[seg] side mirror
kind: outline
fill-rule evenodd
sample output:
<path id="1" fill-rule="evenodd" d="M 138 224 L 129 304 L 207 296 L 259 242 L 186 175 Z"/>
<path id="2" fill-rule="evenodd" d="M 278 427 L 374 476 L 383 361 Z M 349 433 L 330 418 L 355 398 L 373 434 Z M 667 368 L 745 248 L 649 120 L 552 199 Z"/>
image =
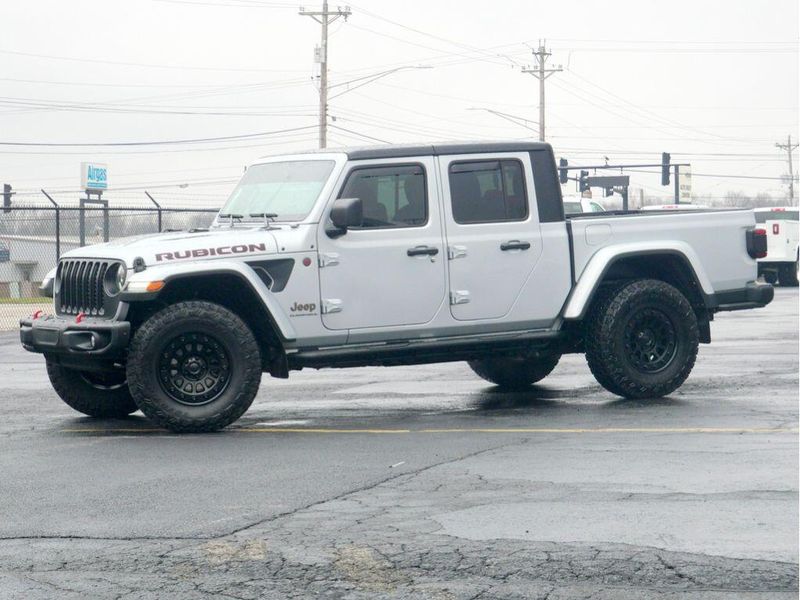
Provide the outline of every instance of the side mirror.
<path id="1" fill-rule="evenodd" d="M 361 227 L 363 220 L 363 212 L 362 203 L 360 198 L 341 198 L 334 201 L 330 214 L 331 221 L 340 234 L 345 233 L 349 227 Z"/>

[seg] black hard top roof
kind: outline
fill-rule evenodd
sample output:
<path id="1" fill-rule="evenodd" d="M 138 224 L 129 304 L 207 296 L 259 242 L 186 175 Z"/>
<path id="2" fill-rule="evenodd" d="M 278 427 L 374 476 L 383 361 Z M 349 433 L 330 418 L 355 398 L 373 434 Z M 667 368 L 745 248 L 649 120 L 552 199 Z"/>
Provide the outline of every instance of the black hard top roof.
<path id="1" fill-rule="evenodd" d="M 456 142 L 404 145 L 387 145 L 360 147 L 328 148 L 314 152 L 344 152 L 350 160 L 357 160 L 395 158 L 418 156 L 465 154 L 511 152 L 524 152 L 546 150 L 550 151 L 550 145 L 542 142 L 522 141 L 503 141 L 499 142 Z"/>

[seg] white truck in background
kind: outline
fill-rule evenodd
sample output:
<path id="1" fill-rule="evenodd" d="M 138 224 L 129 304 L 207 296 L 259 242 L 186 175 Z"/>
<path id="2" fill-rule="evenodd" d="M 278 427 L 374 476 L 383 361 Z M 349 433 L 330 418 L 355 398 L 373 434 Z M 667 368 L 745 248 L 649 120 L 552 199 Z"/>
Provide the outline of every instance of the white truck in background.
<path id="1" fill-rule="evenodd" d="M 586 198 L 579 196 L 569 195 L 571 196 L 564 196 L 563 201 L 564 211 L 566 215 L 570 215 L 588 213 L 592 213 L 605 212 L 606 210 L 600 203 L 590 198 Z"/>
<path id="2" fill-rule="evenodd" d="M 777 282 L 782 286 L 794 287 L 798 286 L 798 278 L 800 226 L 798 220 L 798 207 L 770 207 L 768 208 L 758 208 L 754 210 L 757 226 L 765 231 L 767 239 L 767 253 L 766 257 L 758 259 L 758 273 L 769 283 L 773 284 Z"/>

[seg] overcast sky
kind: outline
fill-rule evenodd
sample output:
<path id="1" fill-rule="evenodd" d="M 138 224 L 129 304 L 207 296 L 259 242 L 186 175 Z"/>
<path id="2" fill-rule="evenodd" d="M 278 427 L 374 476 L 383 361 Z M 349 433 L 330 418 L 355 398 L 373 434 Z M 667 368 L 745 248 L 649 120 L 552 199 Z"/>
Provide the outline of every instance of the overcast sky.
<path id="1" fill-rule="evenodd" d="M 660 160 L 661 151 L 671 151 L 674 161 L 692 162 L 696 202 L 732 191 L 786 195 L 779 177 L 788 171 L 786 156 L 774 143 L 798 134 L 798 0 L 674 0 L 664 2 L 638 0 L 482 1 L 358 0 L 349 19 L 332 24 L 329 55 L 331 85 L 331 111 L 330 145 L 465 139 L 520 139 L 537 137 L 538 81 L 521 69 L 532 62 L 531 48 L 544 38 L 553 54 L 548 64 L 565 68 L 547 80 L 547 140 L 571 165 Z M 81 160 L 108 162 L 114 198 L 124 199 L 146 187 L 168 199 L 193 197 L 204 202 L 221 203 L 246 164 L 261 155 L 316 147 L 317 97 L 313 52 L 321 30 L 317 23 L 298 14 L 298 3 L 260 0 L 30 0 L 0 3 L 0 180 L 20 189 L 78 189 Z M 32 144 L 95 144 L 172 141 L 266 134 L 261 136 L 208 142 L 122 146 L 40 146 Z M 636 173 L 633 181 L 649 194 L 669 194 L 656 173 Z M 345 82 L 401 66 L 430 68 L 401 70 L 350 92 Z M 529 120 L 511 123 L 484 108 Z"/>

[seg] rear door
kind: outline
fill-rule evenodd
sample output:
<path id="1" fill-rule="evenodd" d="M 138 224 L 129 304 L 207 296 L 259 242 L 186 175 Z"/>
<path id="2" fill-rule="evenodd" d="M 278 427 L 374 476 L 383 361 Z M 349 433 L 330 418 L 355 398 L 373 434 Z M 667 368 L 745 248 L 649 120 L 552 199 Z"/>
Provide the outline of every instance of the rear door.
<path id="1" fill-rule="evenodd" d="M 343 235 L 333 238 L 325 232 L 326 224 L 321 222 L 318 237 L 320 259 L 320 280 L 323 324 L 327 329 L 338 330 L 425 324 L 432 319 L 441 307 L 446 295 L 445 252 L 434 161 L 431 156 L 409 159 L 361 161 L 345 172 L 336 197 L 357 197 L 361 199 L 364 213 L 363 226 L 350 229 Z"/>
<path id="2" fill-rule="evenodd" d="M 450 282 L 450 307 L 453 318 L 460 321 L 487 319 L 501 319 L 508 315 L 533 272 L 542 253 L 542 239 L 534 196 L 530 160 L 527 153 L 503 153 L 496 155 L 462 155 L 440 156 L 440 176 L 444 190 L 444 206 Z"/>

